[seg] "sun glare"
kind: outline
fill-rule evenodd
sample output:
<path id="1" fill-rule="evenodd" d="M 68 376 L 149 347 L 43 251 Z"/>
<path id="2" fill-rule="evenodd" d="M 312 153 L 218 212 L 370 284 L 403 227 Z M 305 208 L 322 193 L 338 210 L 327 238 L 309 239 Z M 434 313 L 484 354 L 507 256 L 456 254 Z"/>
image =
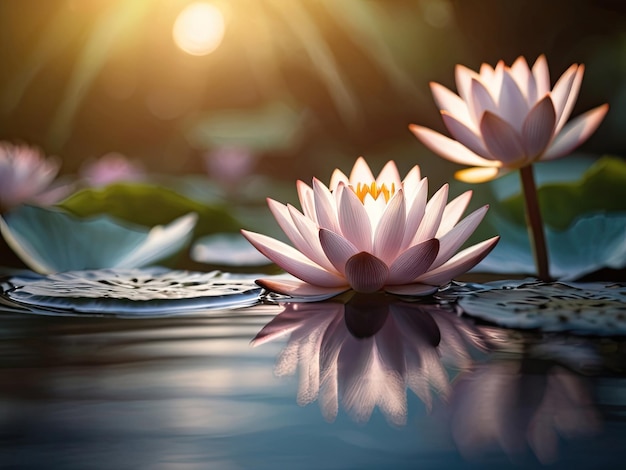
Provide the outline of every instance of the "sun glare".
<path id="1" fill-rule="evenodd" d="M 176 20 L 173 27 L 173 37 L 176 44 L 180 49 L 189 54 L 199 56 L 208 54 L 214 51 L 220 44 L 223 38 L 225 30 L 225 25 L 224 18 L 220 10 L 214 6 L 207 3 L 197 2 L 189 5 L 181 11 Z"/>

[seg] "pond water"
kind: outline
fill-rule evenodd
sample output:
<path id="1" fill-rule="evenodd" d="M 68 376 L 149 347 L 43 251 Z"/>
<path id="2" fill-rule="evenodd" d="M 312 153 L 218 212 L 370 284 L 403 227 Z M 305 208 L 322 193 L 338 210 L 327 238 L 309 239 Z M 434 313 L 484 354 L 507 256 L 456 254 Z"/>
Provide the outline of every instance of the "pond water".
<path id="1" fill-rule="evenodd" d="M 52 316 L 0 312 L 0 468 L 135 469 L 238 469 L 501 468 L 505 467 L 610 468 L 626 461 L 626 417 L 625 344 L 620 340 L 522 333 L 476 324 L 447 311 L 403 305 L 391 308 L 366 302 L 349 308 L 327 303 L 294 307 L 266 304 L 232 310 L 215 310 L 164 318 L 135 318 Z M 250 342 L 271 320 L 254 347 Z"/>

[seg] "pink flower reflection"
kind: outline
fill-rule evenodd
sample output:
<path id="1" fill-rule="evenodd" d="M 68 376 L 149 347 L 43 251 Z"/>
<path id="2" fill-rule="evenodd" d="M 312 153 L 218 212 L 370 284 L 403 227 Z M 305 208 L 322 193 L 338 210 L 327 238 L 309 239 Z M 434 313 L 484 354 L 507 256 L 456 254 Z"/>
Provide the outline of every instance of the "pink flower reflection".
<path id="1" fill-rule="evenodd" d="M 345 304 L 333 302 L 315 303 L 286 303 L 283 311 L 264 327 L 252 341 L 255 346 L 290 333 L 289 341 L 278 357 L 274 372 L 279 376 L 294 375 L 299 369 L 299 387 L 297 401 L 302 406 L 318 400 L 324 418 L 331 422 L 336 418 L 340 404 L 351 418 L 360 423 L 368 421 L 377 406 L 389 423 L 396 425 L 406 424 L 407 414 L 407 387 L 431 409 L 434 391 L 444 396 L 450 392 L 450 384 L 442 360 L 450 359 L 459 365 L 469 358 L 469 346 L 484 347 L 484 342 L 472 327 L 456 316 L 437 307 L 403 301 L 381 294 L 356 294 Z"/>
<path id="2" fill-rule="evenodd" d="M 456 380 L 451 398 L 451 426 L 454 439 L 461 453 L 468 458 L 473 459 L 500 447 L 509 456 L 521 457 L 530 450 L 542 464 L 554 463 L 559 457 L 559 438 L 568 439 L 593 435 L 600 430 L 600 419 L 592 401 L 590 392 L 582 377 L 556 362 L 539 358 L 526 357 L 498 360 L 478 366 L 475 370 L 463 372 Z"/>

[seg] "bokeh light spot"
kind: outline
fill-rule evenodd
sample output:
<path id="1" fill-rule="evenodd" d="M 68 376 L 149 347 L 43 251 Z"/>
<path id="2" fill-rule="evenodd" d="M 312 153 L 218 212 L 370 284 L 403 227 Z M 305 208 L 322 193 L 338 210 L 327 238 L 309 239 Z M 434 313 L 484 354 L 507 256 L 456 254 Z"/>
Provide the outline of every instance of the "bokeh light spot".
<path id="1" fill-rule="evenodd" d="M 223 38 L 225 30 L 225 24 L 224 17 L 218 8 L 208 3 L 198 2 L 189 5 L 182 10 L 176 19 L 173 28 L 173 37 L 176 44 L 180 49 L 189 54 L 194 55 L 205 55 L 214 51 L 220 44 Z"/>

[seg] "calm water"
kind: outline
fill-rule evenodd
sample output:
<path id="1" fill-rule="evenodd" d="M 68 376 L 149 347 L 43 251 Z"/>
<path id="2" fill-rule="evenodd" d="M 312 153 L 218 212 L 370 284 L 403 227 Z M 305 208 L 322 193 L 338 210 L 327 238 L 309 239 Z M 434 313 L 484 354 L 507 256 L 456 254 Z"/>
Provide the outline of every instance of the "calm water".
<path id="1" fill-rule="evenodd" d="M 623 378 L 626 348 L 620 341 L 516 333 L 475 324 L 444 311 L 424 310 L 411 305 L 387 306 L 366 302 L 345 308 L 332 303 L 286 309 L 276 305 L 261 305 L 233 311 L 214 311 L 180 317 L 141 319 L 51 317 L 0 312 L 0 468 L 134 469 L 230 469 L 493 468 L 548 465 L 552 468 L 615 468 L 626 460 L 626 382 Z M 271 320 L 258 343 L 254 348 L 250 341 Z"/>

